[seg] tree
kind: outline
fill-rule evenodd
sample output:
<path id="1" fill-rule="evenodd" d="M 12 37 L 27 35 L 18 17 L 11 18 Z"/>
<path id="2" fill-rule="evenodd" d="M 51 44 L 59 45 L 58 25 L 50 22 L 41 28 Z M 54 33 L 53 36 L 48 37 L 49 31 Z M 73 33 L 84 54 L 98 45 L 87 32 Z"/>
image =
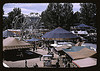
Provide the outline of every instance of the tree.
<path id="1" fill-rule="evenodd" d="M 63 16 L 62 23 L 63 21 L 62 25 L 63 23 L 63 28 L 68 29 L 66 30 L 70 30 L 70 26 L 74 25 L 73 24 L 73 7 L 72 3 L 64 3 L 62 12 Z"/>
<path id="2" fill-rule="evenodd" d="M 81 8 L 80 9 L 82 20 L 86 23 L 84 24 L 91 25 L 91 23 L 95 23 L 96 25 L 96 22 L 94 18 L 95 18 L 96 14 L 96 4 L 92 3 L 80 3 Z"/>
<path id="3" fill-rule="evenodd" d="M 80 19 L 81 19 L 80 15 L 80 11 L 79 13 L 78 11 L 74 13 L 73 16 L 73 22 L 76 23 L 80 23 Z"/>
<path id="4" fill-rule="evenodd" d="M 10 23 L 8 24 L 9 28 L 13 28 L 13 26 L 12 25 L 15 24 L 15 23 L 12 23 L 12 22 L 14 19 L 16 17 L 21 14 L 21 9 L 20 8 L 15 8 L 13 9 L 14 10 L 8 13 L 8 22 Z M 22 26 L 19 23 L 16 23 L 17 28 L 19 26 L 19 27 Z M 20 26 L 19 25 L 20 25 Z"/>
<path id="5" fill-rule="evenodd" d="M 3 17 L 3 22 L 2 26 L 3 30 L 7 29 L 8 27 L 7 23 L 8 25 L 9 23 L 8 22 L 8 18 L 4 16 Z"/>
<path id="6" fill-rule="evenodd" d="M 51 29 L 51 26 L 53 30 L 55 28 L 59 26 L 60 26 L 60 21 L 61 21 L 60 17 L 61 9 L 62 5 L 59 3 L 50 3 L 45 11 L 42 12 L 41 17 L 41 21 L 44 22 L 44 26 L 47 28 Z"/>
<path id="7" fill-rule="evenodd" d="M 65 4 L 57 3 L 49 3 L 49 4 L 46 10 L 42 12 L 41 17 L 41 21 L 44 22 L 44 26 L 49 29 L 51 29 L 52 26 L 52 29 L 59 27 L 66 28 L 64 29 L 69 29 L 69 25 L 71 25 L 71 21 L 73 20 L 71 20 L 73 13 L 72 9 L 73 5 L 70 3 L 63 3 Z"/>

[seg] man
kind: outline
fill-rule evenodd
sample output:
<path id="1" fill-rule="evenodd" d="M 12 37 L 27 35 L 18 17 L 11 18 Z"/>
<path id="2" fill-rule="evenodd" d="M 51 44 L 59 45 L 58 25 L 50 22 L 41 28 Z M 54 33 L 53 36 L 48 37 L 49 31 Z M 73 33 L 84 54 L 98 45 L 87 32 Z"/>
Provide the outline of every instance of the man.
<path id="1" fill-rule="evenodd" d="M 25 66 L 27 69 L 27 60 L 25 60 Z"/>
<path id="2" fill-rule="evenodd" d="M 34 67 L 34 68 L 38 68 L 37 62 Z"/>
<path id="3" fill-rule="evenodd" d="M 35 47 L 35 48 L 37 52 L 37 47 Z"/>
<path id="4" fill-rule="evenodd" d="M 40 62 L 41 60 L 42 55 L 38 56 L 40 57 Z"/>
<path id="5" fill-rule="evenodd" d="M 60 66 L 58 61 L 56 64 L 56 68 L 59 68 Z"/>
<path id="6" fill-rule="evenodd" d="M 70 63 L 68 63 L 68 68 L 70 68 Z"/>

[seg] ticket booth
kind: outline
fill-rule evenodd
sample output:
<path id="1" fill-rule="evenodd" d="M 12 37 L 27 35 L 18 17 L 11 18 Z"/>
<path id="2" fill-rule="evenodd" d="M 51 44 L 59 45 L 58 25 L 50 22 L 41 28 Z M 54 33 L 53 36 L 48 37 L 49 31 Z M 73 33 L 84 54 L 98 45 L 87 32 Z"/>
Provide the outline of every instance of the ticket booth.
<path id="1" fill-rule="evenodd" d="M 52 55 L 43 55 L 43 60 L 44 66 L 49 67 L 51 66 L 51 61 Z"/>

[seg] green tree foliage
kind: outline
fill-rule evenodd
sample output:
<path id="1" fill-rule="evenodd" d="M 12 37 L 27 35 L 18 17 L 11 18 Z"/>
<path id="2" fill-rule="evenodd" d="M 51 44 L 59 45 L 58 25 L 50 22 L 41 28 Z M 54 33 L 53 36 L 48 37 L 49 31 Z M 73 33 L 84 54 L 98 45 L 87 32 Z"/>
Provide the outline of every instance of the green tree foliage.
<path id="1" fill-rule="evenodd" d="M 42 12 L 41 17 L 41 22 L 44 22 L 44 26 L 49 29 L 53 29 L 59 27 L 61 27 L 69 30 L 69 26 L 70 26 L 72 22 L 71 18 L 72 18 L 73 13 L 72 8 L 73 10 L 73 5 L 70 3 L 63 3 L 65 4 L 57 3 L 49 3 L 49 4 L 46 10 Z"/>
<path id="2" fill-rule="evenodd" d="M 93 26 L 93 25 L 90 24 L 92 23 L 96 24 L 95 17 L 96 19 L 95 15 L 96 17 L 96 4 L 92 3 L 80 3 L 81 8 L 80 9 L 82 20 L 84 23 L 85 24 Z"/>
<path id="3" fill-rule="evenodd" d="M 2 26 L 3 30 L 7 29 L 8 27 L 7 23 L 8 25 L 9 23 L 8 22 L 8 18 L 7 17 L 3 17 L 3 22 Z"/>
<path id="4" fill-rule="evenodd" d="M 8 18 L 7 18 L 5 23 L 8 29 L 13 28 L 12 24 L 13 26 L 13 23 L 12 22 L 15 17 L 21 14 L 21 9 L 19 8 L 14 8 L 13 11 L 9 12 L 8 14 Z M 21 25 L 22 24 L 16 23 L 17 27 L 20 27 Z M 19 21 L 20 21 L 20 20 L 19 19 Z"/>
<path id="5" fill-rule="evenodd" d="M 9 25 L 8 18 L 4 16 L 3 17 L 3 22 L 2 26 L 3 30 L 7 29 L 9 27 L 8 23 Z M 2 14 L 3 16 L 4 14 L 4 10 Z"/>
<path id="6" fill-rule="evenodd" d="M 48 8 L 44 11 L 42 13 L 41 17 L 41 21 L 44 22 L 44 26 L 47 28 L 51 29 L 51 27 L 54 28 L 59 26 L 60 24 L 59 25 L 60 20 L 58 19 L 61 18 L 57 16 L 61 15 L 58 13 L 60 13 L 58 7 L 62 7 L 61 6 L 61 4 L 54 3 L 50 3 L 48 6 Z M 60 6 L 58 6 L 58 5 L 59 5 Z M 58 25 L 57 26 L 57 24 L 58 24 Z"/>
<path id="7" fill-rule="evenodd" d="M 68 29 L 66 30 L 70 30 L 70 26 L 74 25 L 73 24 L 73 7 L 72 3 L 64 3 L 61 14 L 63 14 L 63 20 L 62 18 L 63 23 L 60 24 L 63 24 L 63 28 Z"/>
<path id="8" fill-rule="evenodd" d="M 81 13 L 77 11 L 77 13 L 76 11 L 73 15 L 73 22 L 76 23 L 80 23 L 81 18 L 80 14 Z"/>

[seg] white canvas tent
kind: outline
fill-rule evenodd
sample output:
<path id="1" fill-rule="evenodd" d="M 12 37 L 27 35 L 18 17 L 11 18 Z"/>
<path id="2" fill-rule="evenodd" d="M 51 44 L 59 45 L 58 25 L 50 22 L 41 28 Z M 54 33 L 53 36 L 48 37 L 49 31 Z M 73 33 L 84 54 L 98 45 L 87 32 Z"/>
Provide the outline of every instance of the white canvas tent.
<path id="1" fill-rule="evenodd" d="M 55 47 L 56 50 L 59 51 L 64 50 L 62 49 L 70 48 L 66 45 L 63 45 L 59 47 Z"/>
<path id="2" fill-rule="evenodd" d="M 18 49 L 19 48 L 29 48 L 34 46 L 30 44 L 25 42 L 26 41 L 21 41 L 17 39 L 12 37 L 9 37 L 3 40 L 3 50 Z"/>
<path id="3" fill-rule="evenodd" d="M 89 33 L 86 31 L 77 31 L 77 33 L 74 32 L 76 31 L 70 31 L 74 34 L 83 35 L 87 35 Z"/>
<path id="4" fill-rule="evenodd" d="M 78 34 L 82 34 L 87 35 L 89 33 L 86 31 L 78 31 Z"/>
<path id="5" fill-rule="evenodd" d="M 81 49 L 80 51 L 74 52 L 65 52 L 69 55 L 70 55 L 71 58 L 74 59 L 86 58 L 91 56 L 97 53 L 96 52 L 96 51 L 86 48 Z"/>
<path id="6" fill-rule="evenodd" d="M 76 60 L 71 61 L 79 67 L 88 67 L 93 66 L 97 64 L 97 60 L 98 59 L 89 57 L 87 58 Z"/>

